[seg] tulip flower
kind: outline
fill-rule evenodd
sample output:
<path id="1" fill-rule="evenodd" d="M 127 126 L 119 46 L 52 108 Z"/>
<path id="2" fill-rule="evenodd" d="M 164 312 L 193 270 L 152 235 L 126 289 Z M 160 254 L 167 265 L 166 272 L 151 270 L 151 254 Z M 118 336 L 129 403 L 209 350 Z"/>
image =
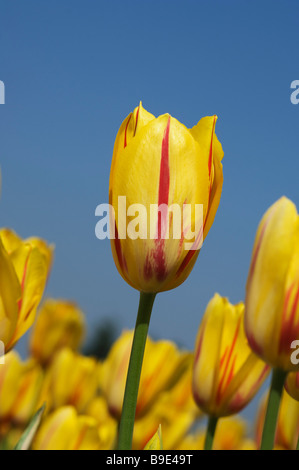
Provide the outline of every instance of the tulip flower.
<path id="1" fill-rule="evenodd" d="M 288 374 L 285 384 L 285 389 L 287 392 L 294 400 L 299 401 L 299 372 L 292 372 Z"/>
<path id="2" fill-rule="evenodd" d="M 115 217 L 110 222 L 114 226 L 115 238 L 111 239 L 112 251 L 116 265 L 120 273 L 129 284 L 140 291 L 153 293 L 175 288 L 187 279 L 199 252 L 198 247 L 202 236 L 206 236 L 213 222 L 220 200 L 223 179 L 221 160 L 223 156 L 222 148 L 215 134 L 216 116 L 202 118 L 195 127 L 189 129 L 168 114 L 156 118 L 145 110 L 141 104 L 125 120 L 121 126 L 115 141 L 110 178 L 110 193 L 109 202 L 113 206 Z M 179 238 L 163 238 L 164 230 L 169 221 L 170 233 L 175 230 L 173 226 L 176 219 L 174 214 L 168 220 L 170 208 L 175 203 L 182 209 L 187 203 L 195 207 L 196 203 L 203 206 L 203 221 L 192 241 L 190 251 L 184 248 L 186 239 L 190 242 L 191 227 L 195 225 L 195 210 L 191 223 L 184 217 L 179 228 Z M 134 208 L 133 204 L 142 204 L 146 211 L 139 214 L 140 225 L 149 229 L 139 237 L 130 237 L 130 223 L 121 212 L 124 208 L 119 206 L 119 199 L 122 195 L 126 197 L 126 205 Z M 154 204 L 168 206 L 168 210 L 159 217 L 157 213 L 153 223 L 157 229 L 152 239 L 145 214 L 150 218 L 151 208 Z"/>
<path id="3" fill-rule="evenodd" d="M 213 438 L 218 418 L 235 414 L 244 408 L 260 388 L 267 376 L 270 368 L 251 351 L 244 332 L 244 304 L 231 305 L 228 300 L 216 294 L 209 303 L 205 312 L 198 334 L 196 342 L 193 375 L 193 390 L 194 398 L 200 409 L 210 416 L 209 426 L 207 437 L 206 448 L 211 448 Z"/>
<path id="4" fill-rule="evenodd" d="M 113 257 L 118 271 L 130 285 L 140 291 L 140 300 L 126 384 L 119 434 L 118 449 L 131 449 L 134 421 L 143 356 L 152 308 L 157 293 L 175 288 L 185 281 L 193 267 L 204 239 L 212 225 L 220 201 L 223 179 L 221 162 L 223 155 L 222 147 L 215 134 L 216 116 L 203 118 L 194 128 L 188 129 L 168 113 L 157 118 L 145 110 L 141 104 L 125 119 L 120 128 L 115 141 L 111 168 L 109 188 L 110 220 L 110 234 Z"/>
<path id="5" fill-rule="evenodd" d="M 7 229 L 2 229 L 0 232 L 0 303 L 0 339 L 4 342 L 6 353 L 10 350 L 24 333 L 30 328 L 34 321 L 37 308 L 41 300 L 46 284 L 52 257 L 52 248 L 41 240 L 35 239 L 22 241 L 15 233 Z"/>
<path id="6" fill-rule="evenodd" d="M 88 416 L 78 415 L 75 409 L 69 405 L 58 409 L 48 416 L 46 418 L 42 423 L 33 442 L 32 446 L 33 450 L 101 450 L 101 444 L 98 432 L 96 420 Z"/>
<path id="7" fill-rule="evenodd" d="M 81 346 L 85 330 L 84 317 L 80 309 L 73 303 L 65 301 L 58 301 L 47 299 L 38 314 L 37 320 L 33 328 L 30 339 L 30 351 L 33 357 L 37 359 L 42 365 L 48 365 L 56 353 L 65 347 L 67 347 L 75 351 Z"/>
<path id="8" fill-rule="evenodd" d="M 93 417 L 97 422 L 99 437 L 100 437 L 101 445 L 103 450 L 113 450 L 115 447 L 117 437 L 118 421 L 110 415 L 108 407 L 107 402 L 104 397 L 100 396 L 95 396 L 89 404 L 86 410 L 86 415 Z"/>
<path id="9" fill-rule="evenodd" d="M 141 377 L 136 412 L 137 418 L 144 414 L 155 401 L 159 394 L 170 386 L 179 381 L 181 376 L 186 369 L 190 357 L 189 353 L 179 351 L 174 343 L 167 341 L 154 341 L 148 336 L 145 350 L 144 361 Z M 121 414 L 123 398 L 133 336 L 133 331 L 125 331 L 113 345 L 106 359 L 100 369 L 100 389 L 106 398 L 111 414 L 119 418 Z"/>
<path id="10" fill-rule="evenodd" d="M 273 374 L 267 414 L 262 442 L 262 449 L 272 449 L 273 445 L 280 398 L 283 388 L 287 372 L 299 370 L 297 362 L 292 362 L 292 343 L 299 339 L 299 274 L 298 270 L 299 256 L 299 217 L 295 206 L 287 197 L 282 197 L 268 209 L 261 221 L 257 231 L 246 288 L 246 297 L 245 328 L 247 337 L 252 350 L 266 362 L 273 367 Z"/>
<path id="11" fill-rule="evenodd" d="M 75 353 L 68 348 L 64 348 L 56 355 L 45 375 L 45 384 L 44 395 L 42 400 L 47 403 L 49 409 L 54 409 L 68 405 L 74 406 L 80 413 L 85 412 L 86 408 L 90 402 L 95 397 L 98 387 L 98 382 L 99 366 L 96 360 L 89 357 L 85 357 Z"/>
<path id="12" fill-rule="evenodd" d="M 275 433 L 274 450 L 295 450 L 299 435 L 299 402 L 294 399 L 284 390 L 282 394 Z M 267 393 L 262 399 L 259 408 L 256 421 L 256 441 L 259 448 L 261 444 L 263 431 L 266 414 L 268 397 L 269 393 Z"/>
<path id="13" fill-rule="evenodd" d="M 5 355 L 5 363 L 0 366 L 0 419 L 2 427 L 6 424 L 9 427 L 13 424 L 21 427 L 27 424 L 37 409 L 39 399 L 42 387 L 43 377 L 43 373 L 41 368 L 35 361 L 31 359 L 25 362 L 21 361 L 19 356 L 15 351 L 11 351 Z"/>
<path id="14" fill-rule="evenodd" d="M 143 416 L 137 417 L 134 428 L 133 441 L 133 449 L 138 450 L 143 449 L 152 436 L 160 424 L 163 430 L 163 448 L 166 450 L 175 450 L 184 437 L 197 420 L 201 415 L 193 399 L 191 385 L 191 368 L 192 364 L 189 360 L 187 368 L 179 378 L 177 382 L 171 386 L 167 387 L 156 397 L 150 409 Z"/>
<path id="15" fill-rule="evenodd" d="M 229 417 L 221 420 L 215 434 L 213 450 L 257 450 L 256 443 L 251 439 L 247 437 L 248 430 L 248 426 L 246 422 L 238 416 L 234 417 Z M 190 434 L 184 438 L 176 449 L 182 451 L 187 450 L 203 450 L 205 441 L 205 433 L 200 430 L 194 434 Z"/>
<path id="16" fill-rule="evenodd" d="M 256 236 L 246 290 L 246 297 L 245 328 L 249 343 L 254 352 L 272 366 L 286 371 L 299 370 L 299 365 L 291 363 L 291 346 L 292 342 L 299 339 L 299 276 L 298 272 L 299 252 L 299 219 L 295 205 L 288 199 L 283 197 L 268 209 L 261 221 Z"/>

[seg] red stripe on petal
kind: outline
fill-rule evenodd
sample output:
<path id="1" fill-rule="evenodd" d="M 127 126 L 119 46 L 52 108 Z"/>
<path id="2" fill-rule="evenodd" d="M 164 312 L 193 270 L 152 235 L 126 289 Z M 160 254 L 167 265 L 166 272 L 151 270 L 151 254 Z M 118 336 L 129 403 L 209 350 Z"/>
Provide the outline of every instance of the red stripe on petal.
<path id="1" fill-rule="evenodd" d="M 169 143 L 170 121 L 170 117 L 169 117 L 166 128 L 164 134 L 162 143 L 161 158 L 160 170 L 159 193 L 158 204 L 168 204 L 169 196 L 170 173 L 169 172 Z"/>
<path id="2" fill-rule="evenodd" d="M 138 121 L 140 106 L 139 106 L 136 113 L 136 120 L 134 132 L 134 137 L 136 134 L 136 133 Z"/>
<path id="3" fill-rule="evenodd" d="M 129 125 L 130 119 L 131 121 L 132 114 L 130 114 L 130 115 L 127 122 L 125 129 L 124 136 L 124 148 L 126 148 L 127 144 L 127 130 Z"/>
<path id="4" fill-rule="evenodd" d="M 295 324 L 296 313 L 298 305 L 299 297 L 299 285 L 297 288 L 294 298 L 289 318 L 287 318 L 288 308 L 291 294 L 295 286 L 294 282 L 288 290 L 286 295 L 283 313 L 282 318 L 281 333 L 279 347 L 279 353 L 288 353 L 290 350 L 291 343 L 298 338 L 299 328 L 299 323 Z"/>
<path id="5" fill-rule="evenodd" d="M 115 239 L 113 239 L 113 241 L 115 248 L 116 253 L 119 264 L 122 271 L 127 273 L 128 271 L 126 262 L 121 246 L 121 242 L 119 238 L 118 233 L 116 222 L 115 223 Z"/>
<path id="6" fill-rule="evenodd" d="M 219 403 L 225 389 L 228 385 L 232 379 L 234 375 L 234 370 L 236 358 L 236 356 L 235 355 L 232 361 L 231 361 L 233 353 L 235 347 L 239 332 L 241 321 L 241 319 L 239 319 L 234 336 L 227 358 L 225 362 L 224 369 L 221 377 L 219 383 L 216 400 L 218 404 Z M 231 366 L 229 371 L 229 366 L 231 362 Z M 228 375 L 227 377 L 227 373 L 228 371 Z M 226 382 L 225 384 L 225 380 L 226 378 Z"/>

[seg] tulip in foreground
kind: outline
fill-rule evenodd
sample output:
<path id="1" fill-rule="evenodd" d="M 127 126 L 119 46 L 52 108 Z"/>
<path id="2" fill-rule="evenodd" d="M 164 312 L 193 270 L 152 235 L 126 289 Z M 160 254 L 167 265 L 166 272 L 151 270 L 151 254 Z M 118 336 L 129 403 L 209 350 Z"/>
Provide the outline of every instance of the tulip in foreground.
<path id="1" fill-rule="evenodd" d="M 213 222 L 220 201 L 223 178 L 221 161 L 223 156 L 222 148 L 215 134 L 216 116 L 203 118 L 194 128 L 188 129 L 169 114 L 156 117 L 144 109 L 141 104 L 123 122 L 116 137 L 111 168 L 109 190 L 109 202 L 112 207 L 110 214 L 110 229 L 112 252 L 117 269 L 128 284 L 140 291 L 140 301 L 126 385 L 119 435 L 118 449 L 130 449 L 132 445 L 134 419 L 143 357 L 152 307 L 157 293 L 175 288 L 185 281 L 192 269 L 197 258 L 201 245 Z M 184 210 L 188 205 L 190 212 L 187 216 Z M 125 208 L 119 203 L 125 198 Z M 195 210 L 200 206 L 201 212 Z"/>
<path id="2" fill-rule="evenodd" d="M 235 414 L 244 408 L 257 392 L 267 377 L 270 368 L 252 352 L 247 341 L 244 330 L 244 303 L 233 305 L 226 299 L 216 294 L 209 303 L 200 326 L 196 342 L 193 375 L 193 390 L 194 398 L 199 407 L 210 417 L 209 430 L 214 433 L 218 418 Z M 211 438 L 207 446 L 212 444 L 213 435 L 209 436 L 209 431 L 206 438 Z"/>
<path id="3" fill-rule="evenodd" d="M 299 217 L 295 206 L 287 197 L 282 197 L 268 209 L 261 221 L 256 235 L 246 289 L 245 329 L 250 346 L 256 354 L 273 367 L 273 376 L 262 442 L 262 449 L 273 449 L 276 421 L 278 413 L 280 398 L 283 388 L 287 372 L 299 370 L 297 362 L 292 362 L 292 343 L 299 339 Z"/>
<path id="4" fill-rule="evenodd" d="M 115 215 L 111 222 L 115 237 L 111 242 L 114 259 L 119 272 L 130 285 L 140 291 L 153 293 L 175 288 L 187 278 L 195 262 L 199 252 L 198 247 L 200 242 L 207 234 L 213 222 L 220 200 L 223 179 L 221 162 L 223 155 L 222 147 L 215 134 L 216 116 L 202 118 L 195 127 L 189 129 L 167 113 L 157 118 L 145 110 L 141 104 L 123 122 L 116 138 L 111 168 L 109 202 L 113 206 Z M 139 222 L 146 230 L 138 238 L 130 237 L 130 222 L 119 213 L 122 209 L 119 205 L 119 197 L 126 196 L 126 207 L 141 203 L 146 210 L 146 217 L 143 212 L 139 214 Z M 183 205 L 191 204 L 192 218 L 190 227 L 188 217 L 181 221 L 179 240 L 173 238 L 175 215 L 169 211 L 173 204 L 178 205 L 183 214 Z M 150 237 L 149 220 L 154 203 L 158 206 L 164 205 L 167 209 L 159 218 L 156 213 L 154 238 Z M 199 227 L 192 240 L 190 236 L 195 225 L 195 203 L 203 206 L 203 224 Z M 190 250 L 185 249 L 185 240 L 192 241 Z M 165 234 L 169 227 L 169 239 Z"/>

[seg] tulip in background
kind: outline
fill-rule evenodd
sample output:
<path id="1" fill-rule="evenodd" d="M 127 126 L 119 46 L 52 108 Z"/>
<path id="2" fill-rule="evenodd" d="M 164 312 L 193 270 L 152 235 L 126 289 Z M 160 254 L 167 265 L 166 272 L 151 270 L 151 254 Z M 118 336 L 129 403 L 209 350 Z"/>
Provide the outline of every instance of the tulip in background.
<path id="1" fill-rule="evenodd" d="M 295 400 L 284 390 L 282 393 L 275 434 L 274 445 L 274 450 L 295 450 L 299 439 L 299 402 Z M 268 397 L 269 393 L 267 393 L 262 399 L 258 411 L 256 421 L 255 437 L 258 449 L 261 445 L 267 407 Z"/>
<path id="2" fill-rule="evenodd" d="M 32 358 L 23 363 L 17 353 L 12 351 L 5 355 L 5 363 L 0 365 L 0 437 L 1 441 L 7 437 L 7 433 L 13 429 L 17 432 L 22 432 L 23 428 L 31 418 L 36 410 L 43 383 L 43 372 L 40 366 Z"/>
<path id="3" fill-rule="evenodd" d="M 248 425 L 240 416 L 235 416 L 222 419 L 217 426 L 214 439 L 213 446 L 213 450 L 257 450 L 257 446 L 254 440 L 248 437 Z M 190 434 L 185 437 L 176 450 L 204 450 L 205 440 L 206 436 L 204 432 L 200 430 L 194 434 Z"/>
<path id="4" fill-rule="evenodd" d="M 140 291 L 140 301 L 128 373 L 119 433 L 119 449 L 131 449 L 134 421 L 142 361 L 151 313 L 156 293 L 175 288 L 185 281 L 193 267 L 199 252 L 198 247 L 207 234 L 212 224 L 219 204 L 223 181 L 221 160 L 223 156 L 222 148 L 215 134 L 216 116 L 203 118 L 194 128 L 188 129 L 168 113 L 157 118 L 145 110 L 140 104 L 125 120 L 121 126 L 115 141 L 111 168 L 109 190 L 109 203 L 113 206 L 114 214 L 110 214 L 110 227 L 116 235 L 111 241 L 113 257 L 119 272 L 130 285 Z M 127 205 L 142 204 L 146 211 L 146 218 L 150 214 L 152 204 L 167 206 L 167 211 L 156 217 L 156 235 L 152 239 L 148 233 L 142 238 L 127 237 L 128 228 L 125 214 L 120 214 L 118 206 L 119 197 L 126 197 Z M 182 238 L 165 237 L 168 227 L 171 234 L 173 230 L 173 218 L 169 217 L 169 207 L 176 203 L 182 210 L 184 204 L 201 204 L 203 209 L 203 219 L 202 224 L 194 235 L 192 249 L 184 250 L 185 237 L 190 242 L 189 235 L 192 227 L 181 226 Z M 191 226 L 196 226 L 195 214 L 191 220 Z M 143 220 L 144 225 L 148 226 L 148 220 Z"/>
<path id="5" fill-rule="evenodd" d="M 193 392 L 194 398 L 200 409 L 209 416 L 209 422 L 205 445 L 205 449 L 211 449 L 218 419 L 222 417 L 236 414 L 247 405 L 257 392 L 267 377 L 270 368 L 252 352 L 248 344 L 244 330 L 244 303 L 232 305 L 227 299 L 215 294 L 208 305 L 201 323 L 196 341 L 193 371 Z"/>
<path id="6" fill-rule="evenodd" d="M 299 217 L 295 205 L 287 198 L 283 197 L 270 207 L 262 218 L 256 235 L 246 289 L 246 295 L 245 330 L 251 349 L 273 368 L 273 376 L 262 442 L 262 449 L 273 449 L 276 423 L 281 395 L 287 372 L 299 370 L 299 365 L 291 362 L 292 351 L 291 346 L 299 337 Z"/>
<path id="7" fill-rule="evenodd" d="M 35 238 L 22 241 L 13 231 L 6 229 L 1 229 L 0 235 L 0 337 L 5 346 L 5 351 L 8 352 L 26 332 L 34 322 L 37 308 L 41 300 L 49 273 L 52 261 L 52 255 L 53 249 L 42 240 Z"/>
<path id="8" fill-rule="evenodd" d="M 29 347 L 31 355 L 39 361 L 44 366 L 48 365 L 53 359 L 56 353 L 61 349 L 67 347 L 76 352 L 82 344 L 85 333 L 85 322 L 83 313 L 74 303 L 61 300 L 48 299 L 44 302 L 42 307 L 38 313 L 38 316 L 30 336 L 30 343 Z"/>

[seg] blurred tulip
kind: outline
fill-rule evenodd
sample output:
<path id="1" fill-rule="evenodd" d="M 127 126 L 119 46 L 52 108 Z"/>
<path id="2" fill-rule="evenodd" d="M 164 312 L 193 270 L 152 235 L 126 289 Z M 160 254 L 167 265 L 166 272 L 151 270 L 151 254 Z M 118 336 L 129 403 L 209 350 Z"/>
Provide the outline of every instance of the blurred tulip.
<path id="1" fill-rule="evenodd" d="M 95 396 L 97 391 L 98 385 L 99 365 L 95 359 L 76 354 L 68 348 L 64 348 L 56 355 L 50 367 L 46 372 L 45 381 L 46 385 L 44 392 L 43 401 L 47 401 L 48 409 L 56 409 L 62 406 L 69 405 L 74 406 L 80 414 L 85 411 L 87 406 Z"/>
<path id="2" fill-rule="evenodd" d="M 84 316 L 80 309 L 73 303 L 65 301 L 46 300 L 37 316 L 37 320 L 32 331 L 30 339 L 30 353 L 43 365 L 47 365 L 53 358 L 57 352 L 66 346 L 75 351 L 81 346 L 85 330 Z"/>
<path id="3" fill-rule="evenodd" d="M 118 422 L 110 415 L 106 400 L 102 396 L 98 396 L 91 401 L 86 410 L 86 414 L 92 417 L 96 420 L 100 439 L 101 443 L 101 448 L 104 450 L 111 450 L 115 449 L 116 442 L 117 438 Z"/>
<path id="4" fill-rule="evenodd" d="M 194 265 L 203 239 L 207 234 L 213 222 L 220 200 L 223 178 L 221 161 L 223 156 L 222 148 L 215 134 L 216 116 L 202 118 L 195 127 L 189 129 L 168 114 L 156 118 L 145 110 L 141 104 L 123 122 L 116 137 L 110 174 L 109 201 L 113 208 L 115 217 L 110 217 L 110 227 L 115 236 L 111 241 L 113 256 L 118 270 L 124 279 L 133 287 L 140 291 L 154 293 L 173 289 L 186 280 Z M 142 205 L 146 212 L 139 213 L 139 234 L 136 234 L 136 227 L 132 228 L 132 236 L 126 236 L 132 227 L 126 221 L 127 209 L 119 206 L 119 197 L 125 197 L 127 206 L 133 208 L 136 203 Z M 169 209 L 174 203 L 180 210 L 179 237 L 171 236 L 177 232 L 174 222 L 175 216 Z M 193 213 L 187 223 L 187 217 L 181 217 L 182 208 L 187 204 L 191 205 Z M 195 204 L 203 205 L 203 220 L 198 224 L 198 218 L 195 214 Z M 151 205 L 167 207 L 160 218 L 157 211 L 153 216 Z M 149 229 L 148 219 L 155 228 Z M 188 239 L 188 250 L 183 246 Z M 129 216 L 137 215 L 135 210 Z M 166 237 L 168 228 L 170 236 Z"/>
<path id="5" fill-rule="evenodd" d="M 76 410 L 70 406 L 66 406 L 55 411 L 43 421 L 38 431 L 33 443 L 33 450 L 100 450 L 101 444 L 98 432 L 96 420 L 87 416 L 78 416 Z"/>
<path id="6" fill-rule="evenodd" d="M 223 419 L 220 421 L 215 434 L 213 450 L 257 450 L 255 442 L 247 437 L 248 428 L 246 422 L 238 416 Z M 200 431 L 196 433 L 188 435 L 180 444 L 177 449 L 178 451 L 191 450 L 204 450 L 205 432 Z"/>
<path id="7" fill-rule="evenodd" d="M 167 341 L 159 341 L 155 342 L 148 338 L 147 340 L 138 397 L 136 415 L 137 417 L 144 413 L 153 402 L 161 391 L 167 389 L 171 383 L 175 383 L 185 368 L 188 360 L 188 353 L 180 352 L 177 348 L 175 344 Z M 121 414 L 125 385 L 133 336 L 132 331 L 126 331 L 121 336 L 114 344 L 106 360 L 101 366 L 100 381 L 100 388 L 106 397 L 110 411 L 113 415 L 119 418 Z"/>
<path id="8" fill-rule="evenodd" d="M 235 414 L 245 407 L 262 385 L 271 369 L 251 351 L 248 345 L 243 326 L 244 314 L 244 304 L 231 305 L 228 300 L 216 294 L 209 303 L 200 326 L 196 342 L 193 375 L 193 392 L 195 401 L 202 410 L 210 416 L 221 417 Z"/>
<path id="9" fill-rule="evenodd" d="M 285 384 L 285 388 L 287 392 L 294 400 L 299 401 L 299 372 L 292 372 L 288 374 Z"/>
<path id="10" fill-rule="evenodd" d="M 133 443 L 133 449 L 139 450 L 144 448 L 146 444 L 154 433 L 160 424 L 163 429 L 163 448 L 166 450 L 175 450 L 178 444 L 183 438 L 201 415 L 193 399 L 191 385 L 191 374 L 192 358 L 190 357 L 187 368 L 172 387 L 161 391 L 155 399 L 151 407 L 146 414 L 136 419 L 134 428 Z"/>
<path id="11" fill-rule="evenodd" d="M 35 239 L 22 241 L 13 231 L 3 228 L 0 232 L 0 304 L 0 339 L 4 342 L 6 353 L 10 350 L 24 333 L 30 328 L 34 321 L 37 308 L 39 304 L 43 294 L 50 267 L 52 256 L 52 248 L 47 245 L 41 240 Z"/>
<path id="12" fill-rule="evenodd" d="M 41 367 L 33 360 L 22 362 L 20 358 L 16 352 L 12 351 L 5 355 L 5 363 L 0 366 L 0 421 L 2 428 L 8 427 L 9 428 L 13 425 L 22 426 L 27 424 L 37 409 L 38 402 L 42 387 L 43 375 Z"/>
<path id="13" fill-rule="evenodd" d="M 256 236 L 246 290 L 246 297 L 245 328 L 249 343 L 254 352 L 273 367 L 285 371 L 298 370 L 299 365 L 291 363 L 291 345 L 293 341 L 299 339 L 299 273 L 298 269 L 299 259 L 299 219 L 295 205 L 288 199 L 283 197 L 268 209 L 261 221 Z"/>
<path id="14" fill-rule="evenodd" d="M 285 390 L 282 395 L 275 436 L 275 445 L 274 449 L 279 450 L 295 450 L 299 436 L 299 402 L 290 397 Z M 258 447 L 260 447 L 265 418 L 268 394 L 262 398 L 262 400 L 258 411 L 256 423 L 256 440 Z"/>

